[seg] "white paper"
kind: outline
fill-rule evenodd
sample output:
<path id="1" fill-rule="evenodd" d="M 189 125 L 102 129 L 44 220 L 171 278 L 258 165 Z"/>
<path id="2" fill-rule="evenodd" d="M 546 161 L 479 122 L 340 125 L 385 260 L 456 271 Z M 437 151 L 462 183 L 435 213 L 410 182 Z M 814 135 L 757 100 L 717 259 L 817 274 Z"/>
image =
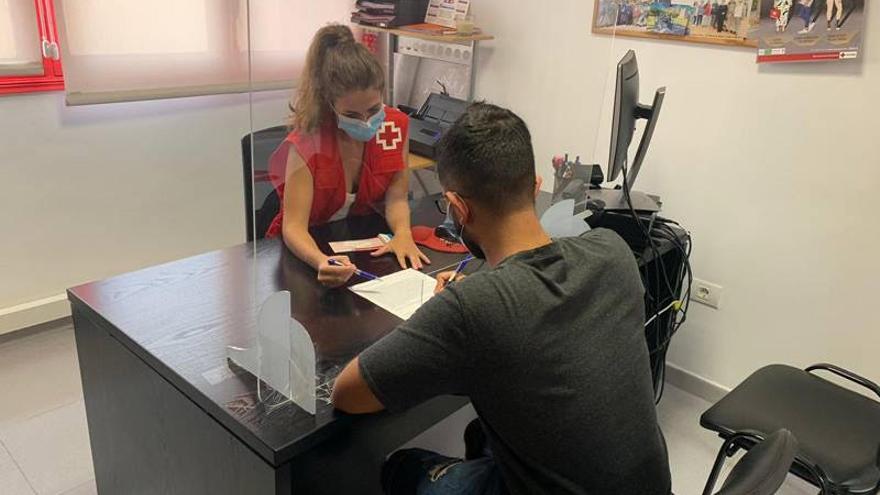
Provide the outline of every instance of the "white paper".
<path id="1" fill-rule="evenodd" d="M 351 252 L 372 251 L 380 248 L 386 244 L 379 238 L 375 237 L 370 239 L 355 240 L 332 242 L 328 243 L 335 254 Z"/>
<path id="2" fill-rule="evenodd" d="M 412 269 L 406 269 L 376 280 L 363 283 L 350 287 L 352 291 L 403 320 L 407 320 L 428 300 L 432 297 L 436 283 L 435 279 L 419 271 Z"/>

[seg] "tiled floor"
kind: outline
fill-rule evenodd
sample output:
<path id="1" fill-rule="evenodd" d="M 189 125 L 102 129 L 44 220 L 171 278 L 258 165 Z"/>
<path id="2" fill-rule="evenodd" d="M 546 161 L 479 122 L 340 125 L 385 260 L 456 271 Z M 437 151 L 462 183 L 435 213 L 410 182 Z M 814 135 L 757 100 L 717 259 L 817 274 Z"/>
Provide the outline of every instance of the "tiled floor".
<path id="1" fill-rule="evenodd" d="M 0 340 L 0 485 L 2 495 L 88 495 L 97 493 L 91 459 L 73 332 L 69 325 L 58 328 Z M 710 405 L 705 400 L 669 386 L 660 407 L 660 418 L 669 446 L 675 493 L 682 495 L 700 494 L 720 442 L 717 437 L 699 427 L 698 417 Z M 443 445 L 443 439 L 451 437 L 447 428 L 462 428 L 473 412 L 462 410 L 447 424 L 442 424 L 415 441 L 418 445 L 452 453 L 460 453 L 460 446 Z M 816 494 L 816 490 L 798 480 L 789 479 L 780 494 L 785 495 Z"/>
<path id="2" fill-rule="evenodd" d="M 0 345 L 0 424 L 0 492 L 4 495 L 84 495 L 96 493 L 73 331 L 69 325 L 19 337 L 5 338 Z"/>

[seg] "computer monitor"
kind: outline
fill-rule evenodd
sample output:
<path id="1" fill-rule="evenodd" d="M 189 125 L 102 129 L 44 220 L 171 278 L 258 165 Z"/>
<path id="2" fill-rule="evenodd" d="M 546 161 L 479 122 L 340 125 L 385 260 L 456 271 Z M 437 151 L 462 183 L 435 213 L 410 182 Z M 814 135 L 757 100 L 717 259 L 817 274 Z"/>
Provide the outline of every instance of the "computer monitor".
<path id="1" fill-rule="evenodd" d="M 617 70 L 610 153 L 607 169 L 607 181 L 615 180 L 626 170 L 626 187 L 632 198 L 635 210 L 655 210 L 660 209 L 651 206 L 652 201 L 645 202 L 643 197 L 635 198 L 632 189 L 641 167 L 651 140 L 665 95 L 666 87 L 657 89 L 652 106 L 639 104 L 639 72 L 635 53 L 630 49 L 618 63 Z M 634 159 L 630 164 L 628 161 L 628 155 L 638 119 L 646 119 L 647 123 Z M 623 209 L 623 205 L 618 201 L 614 201 L 605 208 Z"/>

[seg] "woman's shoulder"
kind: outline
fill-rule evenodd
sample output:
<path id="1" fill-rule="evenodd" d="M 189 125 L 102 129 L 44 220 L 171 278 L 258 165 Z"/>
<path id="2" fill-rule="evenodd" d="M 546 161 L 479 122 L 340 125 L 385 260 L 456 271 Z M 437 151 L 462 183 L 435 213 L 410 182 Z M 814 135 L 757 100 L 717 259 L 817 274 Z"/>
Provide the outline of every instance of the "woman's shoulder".
<path id="1" fill-rule="evenodd" d="M 334 133 L 336 129 L 335 122 L 331 121 L 328 119 L 324 119 L 313 130 L 303 130 L 292 126 L 286 140 L 293 142 L 296 141 L 320 139 L 330 134 Z"/>
<path id="2" fill-rule="evenodd" d="M 386 106 L 385 109 L 386 117 L 386 121 L 391 121 L 396 123 L 399 125 L 403 125 L 408 126 L 409 122 L 409 117 L 407 114 L 396 108 L 391 106 Z"/>
<path id="3" fill-rule="evenodd" d="M 326 152 L 327 148 L 335 144 L 335 128 L 327 123 L 324 123 L 316 129 L 309 131 L 293 128 L 284 141 L 291 144 L 303 158 L 308 159 L 312 154 Z"/>

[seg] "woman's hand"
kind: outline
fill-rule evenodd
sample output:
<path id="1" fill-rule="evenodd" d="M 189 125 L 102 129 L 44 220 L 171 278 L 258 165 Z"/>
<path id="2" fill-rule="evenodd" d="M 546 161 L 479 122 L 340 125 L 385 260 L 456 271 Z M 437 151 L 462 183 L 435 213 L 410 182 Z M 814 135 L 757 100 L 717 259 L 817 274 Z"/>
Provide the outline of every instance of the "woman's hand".
<path id="1" fill-rule="evenodd" d="M 333 257 L 328 257 L 319 264 L 317 278 L 320 283 L 326 287 L 335 288 L 344 285 L 355 273 L 356 267 L 347 256 L 335 256 Z M 330 264 L 333 259 L 337 264 Z"/>
<path id="2" fill-rule="evenodd" d="M 440 273 L 436 276 L 437 283 L 434 290 L 435 295 L 441 292 L 451 283 L 455 281 L 459 281 L 463 280 L 466 276 L 460 272 L 456 275 L 454 271 L 448 271 Z"/>
<path id="3" fill-rule="evenodd" d="M 376 257 L 391 253 L 395 255 L 402 269 L 407 269 L 407 261 L 414 269 L 421 269 L 424 265 L 431 263 L 428 257 L 422 253 L 410 236 L 395 236 L 391 241 L 372 253 L 372 256 Z"/>

